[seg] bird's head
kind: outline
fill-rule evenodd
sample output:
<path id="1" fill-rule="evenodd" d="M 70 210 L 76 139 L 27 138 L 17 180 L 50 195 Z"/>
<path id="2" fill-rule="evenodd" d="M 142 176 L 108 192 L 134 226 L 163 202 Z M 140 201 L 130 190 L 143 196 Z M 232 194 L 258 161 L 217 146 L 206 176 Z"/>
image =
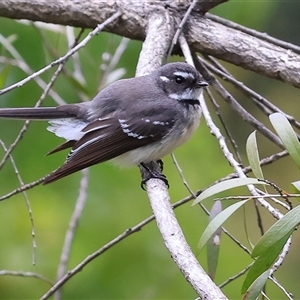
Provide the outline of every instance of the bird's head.
<path id="1" fill-rule="evenodd" d="M 208 86 L 208 82 L 204 81 L 202 77 L 198 71 L 190 65 L 186 63 L 176 62 L 178 63 L 170 63 L 165 65 L 158 70 L 158 84 L 161 86 L 168 97 L 175 100 L 193 104 L 193 101 L 198 99 L 204 87 Z"/>

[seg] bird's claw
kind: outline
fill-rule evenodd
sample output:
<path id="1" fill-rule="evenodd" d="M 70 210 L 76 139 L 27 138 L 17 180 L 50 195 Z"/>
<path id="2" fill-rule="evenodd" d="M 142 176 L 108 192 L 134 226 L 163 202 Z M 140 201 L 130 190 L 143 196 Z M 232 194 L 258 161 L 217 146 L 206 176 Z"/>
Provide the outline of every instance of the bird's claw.
<path id="1" fill-rule="evenodd" d="M 141 181 L 141 187 L 144 191 L 145 189 L 145 185 L 148 180 L 152 178 L 159 179 L 163 181 L 166 185 L 168 189 L 169 188 L 169 184 L 167 179 L 165 175 L 161 173 L 158 173 L 150 169 L 146 164 L 142 163 L 141 162 L 141 166 L 147 171 L 148 175 L 148 176 Z M 159 164 L 161 171 L 163 168 L 163 162 L 162 160 L 158 160 L 157 163 Z"/>
<path id="2" fill-rule="evenodd" d="M 169 184 L 167 179 L 165 175 L 163 174 L 156 174 L 152 172 L 148 178 L 142 180 L 141 183 L 141 188 L 144 190 L 146 190 L 145 187 L 146 182 L 151 179 L 153 178 L 155 179 L 159 179 L 163 181 L 166 185 L 169 190 Z"/>

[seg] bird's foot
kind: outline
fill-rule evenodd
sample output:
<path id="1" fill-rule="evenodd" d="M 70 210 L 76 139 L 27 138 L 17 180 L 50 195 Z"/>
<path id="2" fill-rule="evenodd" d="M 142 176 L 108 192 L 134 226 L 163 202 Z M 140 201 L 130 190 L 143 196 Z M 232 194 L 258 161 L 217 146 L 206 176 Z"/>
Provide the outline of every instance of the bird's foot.
<path id="1" fill-rule="evenodd" d="M 150 169 L 145 163 L 141 163 L 140 165 L 147 171 L 147 175 L 145 179 L 144 177 L 143 180 L 141 182 L 141 187 L 144 191 L 145 190 L 145 186 L 146 182 L 152 178 L 159 179 L 163 181 L 169 189 L 169 184 L 167 179 L 165 175 L 161 173 L 156 172 Z M 160 166 L 161 169 L 163 164 L 163 163 L 160 159 L 158 162 Z"/>

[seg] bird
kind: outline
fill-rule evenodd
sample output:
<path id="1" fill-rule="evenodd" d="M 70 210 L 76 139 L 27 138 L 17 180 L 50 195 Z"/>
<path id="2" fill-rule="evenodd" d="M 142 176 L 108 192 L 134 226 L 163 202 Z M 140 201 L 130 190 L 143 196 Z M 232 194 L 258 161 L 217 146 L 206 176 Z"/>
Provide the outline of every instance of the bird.
<path id="1" fill-rule="evenodd" d="M 47 130 L 66 141 L 47 153 L 52 154 L 65 149 L 71 148 L 63 165 L 46 176 L 42 184 L 48 184 L 90 166 L 110 160 L 122 167 L 129 167 L 140 164 L 150 172 L 150 177 L 166 178 L 157 176 L 148 169 L 146 164 L 152 161 L 158 161 L 188 140 L 198 127 L 201 115 L 201 111 L 199 99 L 203 90 L 208 84 L 194 67 L 184 62 L 175 62 L 166 64 L 145 76 L 135 77 L 116 81 L 102 90 L 90 101 L 73 104 L 68 104 L 51 107 L 0 108 L 0 118 L 35 120 L 48 120 L 49 124 Z"/>

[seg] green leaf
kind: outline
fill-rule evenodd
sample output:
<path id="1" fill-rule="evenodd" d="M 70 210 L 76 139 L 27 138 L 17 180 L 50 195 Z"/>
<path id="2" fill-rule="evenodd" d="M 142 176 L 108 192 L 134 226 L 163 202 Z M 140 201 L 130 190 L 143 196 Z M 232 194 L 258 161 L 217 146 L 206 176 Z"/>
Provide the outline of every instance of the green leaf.
<path id="1" fill-rule="evenodd" d="M 288 233 L 294 230 L 296 226 L 300 223 L 300 206 L 297 206 L 297 207 L 288 212 L 284 217 L 279 220 L 263 235 L 253 250 L 252 255 L 252 257 L 256 257 L 264 253 L 269 251 L 270 247 L 282 238 Z"/>
<path id="2" fill-rule="evenodd" d="M 249 200 L 244 200 L 236 203 L 228 207 L 217 215 L 208 225 L 202 235 L 198 244 L 198 249 L 199 247 L 200 251 L 207 242 L 215 233 L 222 225 L 234 212 L 248 201 Z"/>
<path id="3" fill-rule="evenodd" d="M 291 183 L 292 187 L 291 188 L 291 192 L 295 194 L 299 194 L 300 192 L 300 182 L 299 180 Z M 297 201 L 300 201 L 300 197 L 295 197 Z"/>
<path id="4" fill-rule="evenodd" d="M 252 283 L 264 272 L 270 268 L 275 261 L 279 254 L 282 250 L 283 247 L 290 236 L 294 229 L 292 229 L 284 236 L 283 236 L 269 247 L 267 251 L 263 252 L 255 261 L 251 268 L 249 270 L 246 277 L 242 287 L 241 293 L 244 294 Z"/>
<path id="5" fill-rule="evenodd" d="M 246 150 L 249 163 L 252 169 L 252 171 L 255 177 L 258 178 L 264 178 L 260 164 L 260 162 L 258 150 L 256 136 L 256 130 L 249 135 L 249 136 L 246 143 Z"/>
<path id="6" fill-rule="evenodd" d="M 283 143 L 286 149 L 295 162 L 299 169 L 300 169 L 300 144 L 296 135 L 292 127 L 285 116 L 280 113 L 275 113 L 271 115 L 270 114 L 269 118 L 272 125 L 276 131 Z"/>
<path id="7" fill-rule="evenodd" d="M 208 273 L 212 280 L 213 279 L 214 279 L 218 263 L 219 252 L 220 244 L 221 229 L 220 226 L 208 241 L 207 244 L 207 261 Z M 209 219 L 210 223 L 222 210 L 222 208 L 221 201 L 217 200 L 214 204 L 210 212 Z"/>
<path id="8" fill-rule="evenodd" d="M 235 179 L 231 179 L 221 182 L 220 182 L 208 188 L 201 193 L 195 200 L 192 205 L 194 205 L 202 201 L 207 198 L 216 194 L 236 187 L 254 184 L 260 184 L 264 185 L 267 183 L 257 180 L 259 179 L 253 178 L 233 178 Z"/>
<path id="9" fill-rule="evenodd" d="M 300 191 L 300 180 L 296 181 L 291 183 L 293 187 L 295 193 L 299 193 Z"/>
<path id="10" fill-rule="evenodd" d="M 243 300 L 256 300 L 262 290 L 268 279 L 270 274 L 270 270 L 267 270 L 258 277 L 252 284 L 248 290 L 243 298 Z"/>

